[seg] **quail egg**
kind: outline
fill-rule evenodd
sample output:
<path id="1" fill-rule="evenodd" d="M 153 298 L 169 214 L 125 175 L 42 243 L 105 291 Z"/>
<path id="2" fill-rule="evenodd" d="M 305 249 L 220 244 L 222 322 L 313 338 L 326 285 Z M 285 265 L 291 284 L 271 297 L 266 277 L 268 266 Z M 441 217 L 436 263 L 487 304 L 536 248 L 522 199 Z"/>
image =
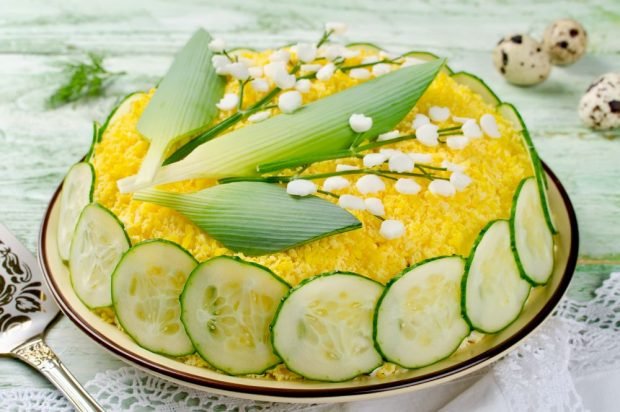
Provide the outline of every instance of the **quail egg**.
<path id="1" fill-rule="evenodd" d="M 620 73 L 608 73 L 598 78 L 594 83 L 592 83 L 580 101 L 578 112 L 581 119 L 586 125 L 594 129 L 605 130 L 620 127 Z"/>
<path id="2" fill-rule="evenodd" d="M 549 56 L 543 49 L 542 45 L 530 36 L 523 34 L 515 34 L 502 38 L 495 48 L 493 54 L 493 61 L 495 66 L 508 82 L 516 85 L 527 86 L 534 85 L 540 83 L 546 79 L 550 73 L 551 67 Z"/>
<path id="3" fill-rule="evenodd" d="M 587 33 L 583 26 L 578 22 L 572 19 L 562 19 L 554 22 L 545 30 L 543 42 L 543 47 L 550 56 L 552 64 L 559 65 L 569 65 L 579 60 L 586 50 L 588 41 Z"/>

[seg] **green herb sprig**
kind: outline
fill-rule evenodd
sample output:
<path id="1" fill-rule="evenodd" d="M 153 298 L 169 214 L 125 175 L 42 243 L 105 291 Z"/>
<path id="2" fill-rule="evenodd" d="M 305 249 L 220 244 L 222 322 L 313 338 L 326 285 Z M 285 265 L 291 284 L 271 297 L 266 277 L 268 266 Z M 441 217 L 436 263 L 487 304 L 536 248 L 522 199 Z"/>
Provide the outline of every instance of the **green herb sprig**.
<path id="1" fill-rule="evenodd" d="M 88 53 L 89 62 L 73 62 L 65 65 L 64 70 L 68 79 L 66 83 L 58 88 L 48 99 L 47 103 L 50 108 L 56 108 L 69 103 L 77 101 L 84 98 L 90 98 L 102 95 L 108 84 L 117 77 L 126 73 L 124 72 L 109 72 L 103 65 L 103 56 L 93 53 Z"/>

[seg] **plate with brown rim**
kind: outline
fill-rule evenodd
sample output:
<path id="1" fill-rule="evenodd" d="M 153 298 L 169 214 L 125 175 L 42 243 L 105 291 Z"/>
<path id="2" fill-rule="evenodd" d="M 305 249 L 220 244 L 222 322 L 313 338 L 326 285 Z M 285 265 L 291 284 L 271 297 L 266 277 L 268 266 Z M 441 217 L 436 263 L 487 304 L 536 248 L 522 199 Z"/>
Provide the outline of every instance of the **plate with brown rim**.
<path id="1" fill-rule="evenodd" d="M 547 285 L 533 289 L 519 318 L 507 328 L 494 335 L 486 335 L 481 341 L 465 347 L 446 359 L 427 367 L 407 371 L 386 378 L 367 376 L 346 382 L 332 383 L 305 381 L 280 381 L 246 377 L 229 376 L 206 368 L 188 365 L 171 358 L 150 352 L 137 345 L 130 337 L 89 310 L 79 299 L 72 289 L 68 270 L 58 254 L 56 240 L 59 218 L 59 187 L 51 199 L 42 224 L 39 241 L 39 259 L 44 275 L 52 293 L 64 314 L 82 331 L 94 341 L 117 357 L 147 372 L 179 384 L 214 393 L 256 400 L 290 402 L 339 402 L 368 399 L 408 392 L 440 384 L 471 373 L 506 355 L 538 328 L 551 314 L 565 293 L 573 274 L 577 259 L 579 238 L 575 212 L 565 189 L 550 169 L 544 165 L 549 185 L 548 191 L 550 203 L 559 231 L 556 237 L 555 266 L 553 275 Z"/>

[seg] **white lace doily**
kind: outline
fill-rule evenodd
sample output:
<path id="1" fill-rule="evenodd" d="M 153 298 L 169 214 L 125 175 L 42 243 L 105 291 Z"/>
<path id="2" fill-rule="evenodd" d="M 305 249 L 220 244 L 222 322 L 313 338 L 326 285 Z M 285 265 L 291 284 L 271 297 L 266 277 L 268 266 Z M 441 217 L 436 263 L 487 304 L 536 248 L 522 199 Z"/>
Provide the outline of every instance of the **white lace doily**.
<path id="1" fill-rule="evenodd" d="M 586 302 L 580 302 L 567 298 L 562 301 L 553 318 L 516 350 L 494 365 L 490 371 L 504 399 L 512 411 L 571 411 L 580 412 L 586 410 L 576 389 L 573 378 L 620 368 L 620 273 L 613 273 L 597 290 L 593 299 Z M 329 407 L 250 401 L 209 394 L 178 386 L 130 367 L 97 374 L 85 387 L 100 403 L 106 411 L 185 411 L 198 412 L 303 411 L 324 409 Z M 42 390 L 13 389 L 0 391 L 0 411 L 15 412 L 49 412 L 72 411 L 70 404 L 55 390 Z"/>

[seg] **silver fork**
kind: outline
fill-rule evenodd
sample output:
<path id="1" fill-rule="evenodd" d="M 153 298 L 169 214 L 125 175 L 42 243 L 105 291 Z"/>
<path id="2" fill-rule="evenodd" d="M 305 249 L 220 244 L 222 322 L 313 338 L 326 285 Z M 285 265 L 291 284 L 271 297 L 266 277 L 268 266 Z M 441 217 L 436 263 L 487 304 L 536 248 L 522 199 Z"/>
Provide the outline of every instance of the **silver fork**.
<path id="1" fill-rule="evenodd" d="M 61 391 L 79 412 L 104 411 L 70 373 L 44 341 L 45 331 L 59 313 L 59 309 L 53 300 L 44 282 L 38 265 L 34 257 L 9 230 L 0 223 L 0 356 L 8 356 L 20 359 L 36 369 Z"/>

